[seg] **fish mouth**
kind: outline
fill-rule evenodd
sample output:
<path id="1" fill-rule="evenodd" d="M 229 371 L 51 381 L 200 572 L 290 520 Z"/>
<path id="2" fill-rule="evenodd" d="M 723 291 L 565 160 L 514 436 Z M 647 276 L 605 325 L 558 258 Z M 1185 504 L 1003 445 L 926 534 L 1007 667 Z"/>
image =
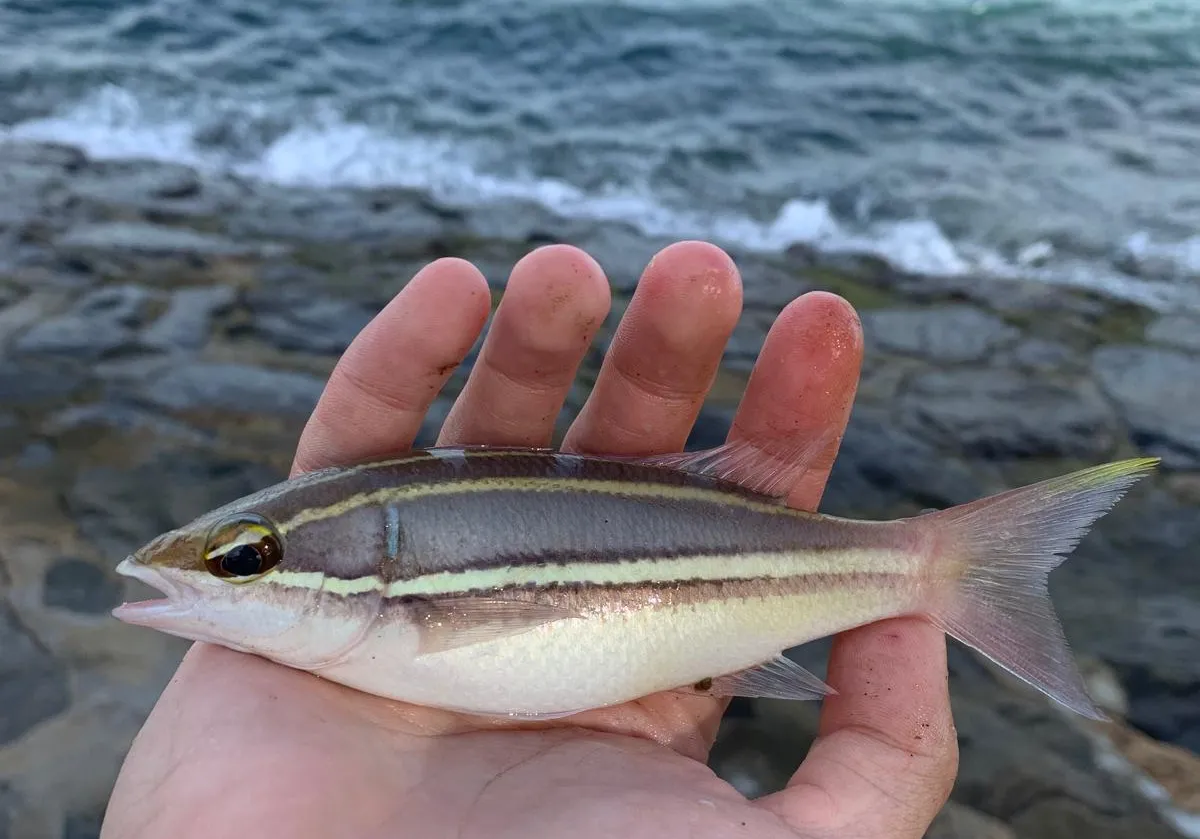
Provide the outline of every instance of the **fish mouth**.
<path id="1" fill-rule="evenodd" d="M 112 615 L 119 620 L 134 625 L 155 625 L 166 619 L 182 617 L 192 610 L 194 599 L 185 588 L 172 582 L 166 575 L 150 566 L 137 561 L 131 556 L 123 560 L 115 569 L 118 574 L 140 581 L 163 594 L 163 598 L 123 603 L 112 610 Z"/>

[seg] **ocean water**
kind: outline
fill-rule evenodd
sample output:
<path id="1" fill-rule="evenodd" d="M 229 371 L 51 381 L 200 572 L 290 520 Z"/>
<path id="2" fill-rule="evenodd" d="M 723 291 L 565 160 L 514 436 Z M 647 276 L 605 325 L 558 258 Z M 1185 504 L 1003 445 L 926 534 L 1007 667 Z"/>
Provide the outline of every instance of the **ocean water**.
<path id="1" fill-rule="evenodd" d="M 932 274 L 1013 275 L 1098 287 L 1169 307 L 1200 302 L 1200 3 L 1178 0 L 414 0 L 0 0 L 0 134 L 75 142 L 97 156 L 176 160 L 300 187 L 399 185 L 420 188 L 451 202 L 534 200 L 573 217 L 627 221 L 654 235 L 709 238 L 733 246 L 773 252 L 798 243 L 822 250 L 872 252 L 907 270 Z"/>

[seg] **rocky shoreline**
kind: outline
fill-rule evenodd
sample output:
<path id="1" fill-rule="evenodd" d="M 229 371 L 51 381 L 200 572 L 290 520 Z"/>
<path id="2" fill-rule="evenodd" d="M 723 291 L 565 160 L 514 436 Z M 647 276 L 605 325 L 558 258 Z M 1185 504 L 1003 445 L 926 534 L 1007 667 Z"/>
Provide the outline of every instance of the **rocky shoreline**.
<path id="1" fill-rule="evenodd" d="M 0 242 L 0 680 L 0 837 L 94 837 L 120 760 L 184 649 L 182 642 L 115 623 L 107 611 L 137 589 L 111 572 L 118 557 L 153 534 L 285 475 L 297 436 L 337 357 L 359 329 L 421 265 L 443 254 L 473 259 L 501 294 L 508 269 L 528 248 L 553 240 L 579 244 L 598 257 L 614 283 L 612 328 L 644 262 L 660 245 L 627 228 L 565 221 L 538 209 L 459 210 L 402 190 L 311 193 L 200 175 L 186 167 L 148 162 L 97 162 L 66 146 L 0 144 Z M 735 253 L 745 281 L 745 312 L 691 444 L 720 442 L 765 332 L 780 307 L 807 288 L 843 293 L 863 314 L 867 349 L 860 395 L 822 509 L 847 516 L 894 516 L 953 504 L 1093 462 L 1140 452 L 1164 457 L 1164 468 L 1102 521 L 1050 584 L 1067 633 L 1117 722 L 1091 727 L 1069 718 L 958 646 L 951 646 L 952 679 L 963 764 L 952 802 L 930 834 L 945 837 L 1171 837 L 1200 822 L 1200 487 L 1200 314 L 1156 311 L 1081 291 L 1017 283 L 953 281 L 901 275 L 873 258 L 826 258 L 798 250 L 772 258 Z M 781 785 L 814 736 L 815 704 L 737 703 L 712 759 L 715 770 L 751 794 Z M 562 418 L 563 428 L 581 404 L 606 342 L 602 336 Z M 821 670 L 825 646 L 817 643 L 796 655 Z M 429 443 L 448 403 L 442 400 L 422 436 Z M 465 377 L 461 369 L 446 390 L 450 399 Z"/>

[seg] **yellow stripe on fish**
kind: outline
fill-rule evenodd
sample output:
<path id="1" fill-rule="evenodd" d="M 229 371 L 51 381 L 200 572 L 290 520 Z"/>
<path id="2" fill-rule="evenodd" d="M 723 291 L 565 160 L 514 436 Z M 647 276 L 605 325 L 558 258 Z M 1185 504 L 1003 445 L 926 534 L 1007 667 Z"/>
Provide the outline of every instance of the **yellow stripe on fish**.
<path id="1" fill-rule="evenodd" d="M 627 481 L 548 477 L 491 477 L 406 485 L 386 488 L 360 493 L 328 506 L 306 509 L 278 525 L 279 532 L 285 535 L 301 526 L 341 516 L 365 506 L 397 504 L 427 498 L 460 494 L 511 491 L 526 492 L 590 493 L 672 501 L 697 501 L 798 518 L 812 518 L 815 514 L 774 503 L 731 494 L 719 489 L 696 486 L 644 483 Z"/>
<path id="2" fill-rule="evenodd" d="M 406 580 L 384 582 L 377 574 L 344 580 L 315 572 L 275 571 L 263 577 L 258 583 L 321 591 L 343 597 L 378 591 L 386 598 L 447 595 L 521 587 L 574 586 L 671 585 L 732 580 L 793 579 L 881 574 L 892 575 L 911 573 L 916 570 L 911 555 L 891 550 L 848 550 L 797 557 L 794 553 L 727 554 L 683 557 L 632 559 L 610 562 L 583 562 L 549 565 L 521 565 L 437 573 Z"/>

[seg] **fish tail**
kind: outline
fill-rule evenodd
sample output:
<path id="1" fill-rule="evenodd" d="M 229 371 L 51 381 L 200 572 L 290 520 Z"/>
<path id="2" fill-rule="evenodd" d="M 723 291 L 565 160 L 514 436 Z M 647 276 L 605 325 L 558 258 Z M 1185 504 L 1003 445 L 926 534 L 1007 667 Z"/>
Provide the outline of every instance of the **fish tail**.
<path id="1" fill-rule="evenodd" d="M 1048 593 L 1047 577 L 1081 541 L 1092 524 L 1112 508 L 1129 489 L 1157 466 L 1159 458 L 1135 458 L 1093 467 L 923 516 L 918 519 L 934 526 L 937 575 L 948 584 L 938 586 L 928 606 L 929 617 L 946 632 L 1073 711 L 1091 719 L 1106 720 L 1087 693 L 1081 673 L 1070 652 Z"/>

